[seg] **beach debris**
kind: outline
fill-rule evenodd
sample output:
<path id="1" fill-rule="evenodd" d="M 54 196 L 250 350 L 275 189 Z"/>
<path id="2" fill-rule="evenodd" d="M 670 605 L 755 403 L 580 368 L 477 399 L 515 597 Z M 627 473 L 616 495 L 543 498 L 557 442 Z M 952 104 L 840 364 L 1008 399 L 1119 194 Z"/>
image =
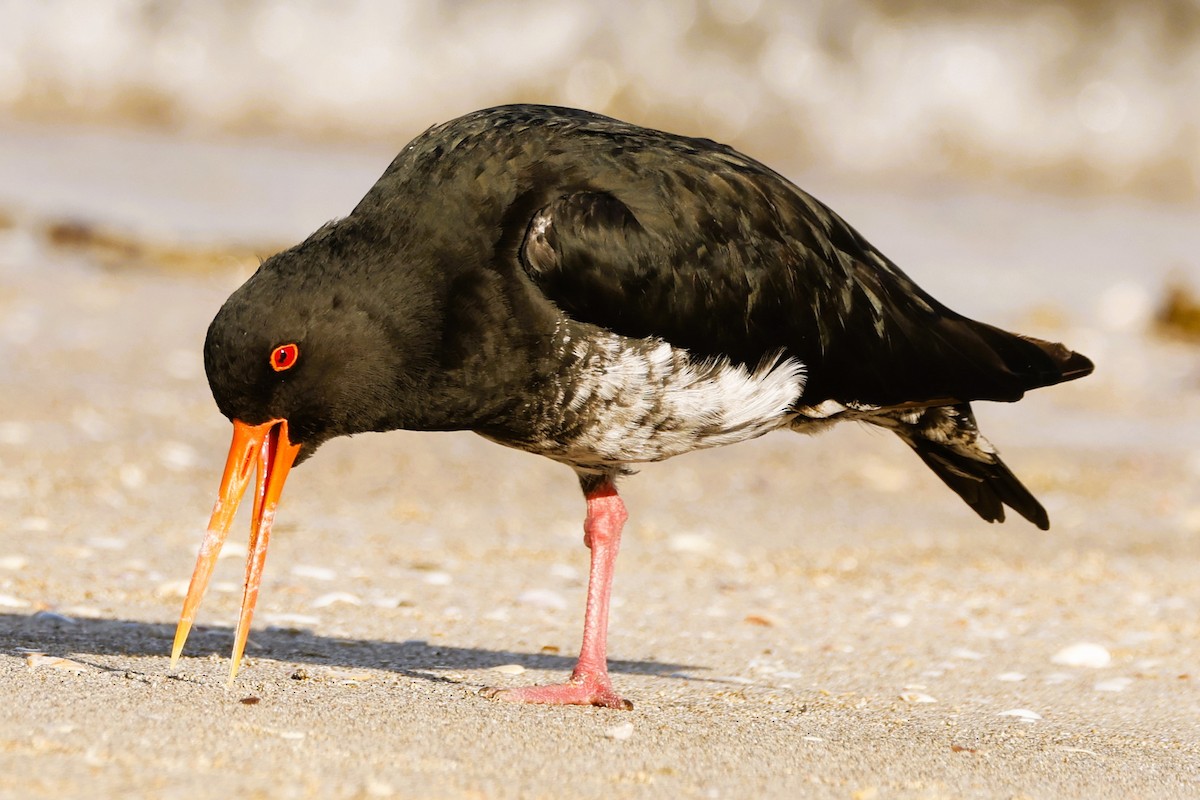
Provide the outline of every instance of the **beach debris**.
<path id="1" fill-rule="evenodd" d="M 189 580 L 171 580 L 159 584 L 155 590 L 155 594 L 159 597 L 164 598 L 185 597 L 190 584 Z"/>
<path id="2" fill-rule="evenodd" d="M 492 667 L 491 670 L 506 675 L 518 675 L 523 673 L 527 670 L 525 667 L 519 664 L 505 664 Z"/>
<path id="3" fill-rule="evenodd" d="M 332 569 L 326 567 L 311 565 L 297 564 L 292 567 L 290 571 L 293 576 L 323 581 L 332 581 L 337 577 L 337 573 Z"/>
<path id="4" fill-rule="evenodd" d="M 926 704 L 938 702 L 937 699 L 925 693 L 917 691 L 907 691 L 899 695 L 900 699 L 905 702 L 911 704 Z"/>
<path id="5" fill-rule="evenodd" d="M 679 533 L 671 536 L 668 542 L 668 547 L 671 552 L 704 555 L 712 553 L 715 549 L 715 545 L 712 541 L 708 533 L 697 532 Z"/>
<path id="6" fill-rule="evenodd" d="M 565 598 L 558 592 L 543 588 L 536 588 L 523 591 L 517 598 L 517 602 L 523 605 L 528 605 L 550 610 L 563 610 L 568 606 Z"/>
<path id="7" fill-rule="evenodd" d="M 446 586 L 453 583 L 453 576 L 447 571 L 428 571 L 424 576 L 424 582 L 429 585 L 436 586 Z"/>
<path id="8" fill-rule="evenodd" d="M 634 731 L 634 727 L 632 722 L 626 722 L 606 729 L 604 733 L 605 737 L 617 741 L 624 741 L 630 739 Z"/>
<path id="9" fill-rule="evenodd" d="M 777 625 L 775 618 L 766 614 L 753 613 L 746 616 L 742 621 L 748 624 L 765 627 L 773 627 Z"/>
<path id="10" fill-rule="evenodd" d="M 580 580 L 581 576 L 579 569 L 571 565 L 562 563 L 554 563 L 549 570 L 550 574 L 558 578 L 569 581 L 576 581 Z"/>
<path id="11" fill-rule="evenodd" d="M 54 656 L 39 652 L 26 652 L 26 664 L 32 668 L 45 668 L 75 673 L 80 673 L 91 671 L 91 667 L 82 663 L 58 656 Z"/>
<path id="12" fill-rule="evenodd" d="M 1111 655 L 1105 647 L 1096 643 L 1080 642 L 1064 648 L 1052 657 L 1051 661 L 1056 665 L 1092 668 L 1102 668 L 1108 666 L 1111 661 Z"/>
<path id="13" fill-rule="evenodd" d="M 1022 708 L 1012 709 L 998 713 L 998 716 L 1011 717 L 1019 720 L 1023 722 L 1031 723 L 1044 719 L 1041 715 L 1031 710 Z"/>
<path id="14" fill-rule="evenodd" d="M 255 705 L 260 702 L 260 698 L 256 696 L 248 696 L 240 699 L 239 702 L 244 705 Z"/>
<path id="15" fill-rule="evenodd" d="M 358 606 L 362 605 L 362 600 L 356 595 L 342 591 L 336 591 L 321 595 L 313 600 L 310 604 L 313 608 L 324 608 L 339 603 L 350 605 Z"/>

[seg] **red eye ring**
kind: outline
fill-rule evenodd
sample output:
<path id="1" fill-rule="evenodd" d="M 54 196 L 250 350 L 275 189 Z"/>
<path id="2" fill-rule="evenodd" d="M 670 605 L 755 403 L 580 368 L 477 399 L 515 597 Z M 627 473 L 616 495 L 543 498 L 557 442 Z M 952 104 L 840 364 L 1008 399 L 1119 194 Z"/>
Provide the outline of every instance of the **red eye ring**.
<path id="1" fill-rule="evenodd" d="M 281 372 L 292 368 L 298 360 L 299 354 L 299 349 L 297 345 L 293 343 L 289 343 L 276 347 L 272 352 L 270 358 L 270 363 L 273 370 L 277 372 Z"/>

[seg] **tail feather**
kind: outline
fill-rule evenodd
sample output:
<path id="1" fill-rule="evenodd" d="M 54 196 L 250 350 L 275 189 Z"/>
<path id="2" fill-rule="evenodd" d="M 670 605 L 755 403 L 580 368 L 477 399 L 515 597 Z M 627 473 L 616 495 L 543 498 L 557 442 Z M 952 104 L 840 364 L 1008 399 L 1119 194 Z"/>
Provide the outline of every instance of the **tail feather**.
<path id="1" fill-rule="evenodd" d="M 960 405 L 887 412 L 869 420 L 892 430 L 911 447 L 928 467 L 987 522 L 1003 522 L 1005 518 L 1004 506 L 1008 506 L 1042 530 L 1050 528 L 1046 510 L 1001 460 L 993 447 L 979 432 L 969 404 Z"/>
<path id="2" fill-rule="evenodd" d="M 961 318 L 956 321 L 957 335 L 948 341 L 947 346 L 958 351 L 962 361 L 955 365 L 955 371 L 980 391 L 959 393 L 956 399 L 964 402 L 977 399 L 1012 401 L 1020 399 L 1026 391 L 1084 377 L 1093 371 L 1094 365 L 1089 359 L 1062 344 L 1013 333 L 983 323 Z"/>

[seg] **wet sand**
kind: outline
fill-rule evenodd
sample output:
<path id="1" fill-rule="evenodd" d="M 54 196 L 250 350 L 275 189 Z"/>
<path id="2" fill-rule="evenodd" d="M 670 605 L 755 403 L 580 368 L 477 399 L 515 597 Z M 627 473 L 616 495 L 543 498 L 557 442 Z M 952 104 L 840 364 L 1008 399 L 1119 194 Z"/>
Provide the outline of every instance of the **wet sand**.
<path id="1" fill-rule="evenodd" d="M 0 244 L 0 797 L 599 797 L 1179 797 L 1200 794 L 1200 447 L 1200 350 L 1148 333 L 1147 304 L 1172 270 L 1200 285 L 1194 208 L 999 195 L 953 187 L 824 190 L 836 181 L 818 176 L 814 188 L 938 297 L 965 313 L 1071 344 L 1097 360 L 1093 378 L 1035 393 L 1016 406 L 981 405 L 980 425 L 1051 513 L 1048 534 L 1015 519 L 1000 527 L 981 522 L 894 438 L 849 426 L 812 439 L 785 433 L 648 467 L 622 485 L 631 516 L 618 566 L 610 643 L 614 680 L 635 710 L 514 707 L 478 697 L 480 687 L 561 679 L 577 650 L 587 563 L 581 540 L 582 499 L 568 469 L 464 434 L 375 434 L 330 443 L 291 477 L 281 508 L 247 660 L 235 684 L 225 685 L 247 523 L 239 520 L 177 675 L 168 673 L 169 641 L 228 444 L 229 426 L 212 405 L 199 357 L 206 323 L 249 266 L 103 265 L 88 248 L 49 246 L 40 232 L 55 206 L 50 169 L 31 154 L 0 200 L 10 220 Z M 281 206 L 271 198 L 312 194 L 311 153 L 281 159 L 266 176 L 247 177 L 263 160 L 235 148 L 183 211 L 163 207 L 153 190 L 81 167 L 56 177 L 76 216 L 128 228 L 157 207 L 155 233 L 176 228 L 192 238 L 287 241 L 348 208 L 355 196 Z M 338 180 L 364 191 L 384 163 L 346 159 Z M 165 144 L 140 169 L 197 154 Z M 243 207 L 232 196 L 250 184 L 263 192 Z"/>

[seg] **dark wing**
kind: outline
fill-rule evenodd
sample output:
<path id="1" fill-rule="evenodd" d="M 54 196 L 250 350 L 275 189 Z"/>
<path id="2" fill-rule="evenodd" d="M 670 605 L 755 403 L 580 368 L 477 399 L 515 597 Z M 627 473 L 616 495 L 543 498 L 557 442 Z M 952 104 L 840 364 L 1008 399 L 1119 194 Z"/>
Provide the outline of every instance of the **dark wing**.
<path id="1" fill-rule="evenodd" d="M 555 198 L 535 212 L 520 250 L 524 266 L 542 292 L 570 316 L 633 337 L 656 336 L 704 356 L 725 356 L 749 365 L 783 349 L 807 365 L 806 404 L 828 399 L 883 405 L 971 399 L 1016 400 L 1025 390 L 1087 374 L 1092 364 L 1062 346 L 1015 335 L 962 317 L 934 300 L 829 209 L 769 169 L 728 148 L 707 141 L 676 138 L 669 149 L 620 148 L 587 189 Z"/>

